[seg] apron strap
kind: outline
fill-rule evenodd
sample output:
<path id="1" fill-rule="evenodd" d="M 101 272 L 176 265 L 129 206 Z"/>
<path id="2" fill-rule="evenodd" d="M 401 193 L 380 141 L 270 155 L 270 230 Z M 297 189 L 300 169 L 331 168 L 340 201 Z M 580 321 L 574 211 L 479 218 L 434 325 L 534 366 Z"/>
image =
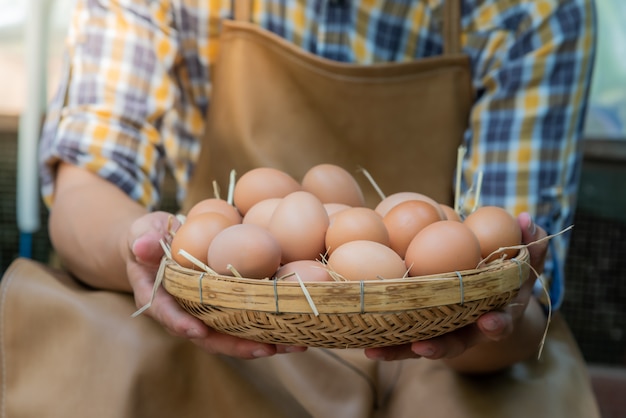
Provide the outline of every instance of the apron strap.
<path id="1" fill-rule="evenodd" d="M 444 0 L 443 18 L 444 55 L 455 55 L 461 53 L 461 9 L 460 0 Z M 251 0 L 232 0 L 234 11 L 234 17 L 236 21 L 250 22 L 251 18 Z"/>
<path id="2" fill-rule="evenodd" d="M 251 0 L 232 0 L 234 12 L 234 17 L 236 21 L 247 22 L 251 21 Z"/>
<path id="3" fill-rule="evenodd" d="M 461 0 L 444 0 L 443 32 L 444 44 L 444 55 L 454 55 L 462 53 L 461 42 Z"/>

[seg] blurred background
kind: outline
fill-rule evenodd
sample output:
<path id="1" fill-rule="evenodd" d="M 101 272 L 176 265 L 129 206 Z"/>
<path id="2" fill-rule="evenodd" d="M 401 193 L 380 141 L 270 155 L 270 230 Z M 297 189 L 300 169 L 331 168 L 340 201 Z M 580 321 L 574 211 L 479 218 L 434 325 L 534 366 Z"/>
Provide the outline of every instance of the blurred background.
<path id="1" fill-rule="evenodd" d="M 616 378 L 626 385 L 626 303 L 626 0 L 596 0 L 599 24 L 599 44 L 585 131 L 583 172 L 580 187 L 580 196 L 566 269 L 567 293 L 562 311 L 566 317 L 588 363 L 594 366 L 592 370 L 598 385 L 608 385 L 603 396 L 613 396 L 612 402 L 617 401 L 617 387 L 603 378 Z M 0 0 L 0 274 L 16 257 L 27 256 L 43 262 L 49 262 L 50 248 L 46 227 L 47 212 L 32 190 L 37 180 L 33 178 L 35 159 L 33 152 L 43 111 L 60 75 L 63 41 L 73 0 Z M 612 412 L 605 406 L 605 417 L 618 416 L 616 410 Z M 35 205 L 24 203 L 35 200 Z"/>

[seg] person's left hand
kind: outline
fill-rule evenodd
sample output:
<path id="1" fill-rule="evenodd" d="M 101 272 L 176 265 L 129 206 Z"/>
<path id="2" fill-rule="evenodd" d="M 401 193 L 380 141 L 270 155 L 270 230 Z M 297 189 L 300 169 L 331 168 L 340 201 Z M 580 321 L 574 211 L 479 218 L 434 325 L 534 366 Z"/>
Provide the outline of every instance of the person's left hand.
<path id="1" fill-rule="evenodd" d="M 545 241 L 528 247 L 531 267 L 530 277 L 526 280 L 515 298 L 502 310 L 492 311 L 480 316 L 475 323 L 446 334 L 430 339 L 397 346 L 365 349 L 365 353 L 368 358 L 382 360 L 396 360 L 422 357 L 431 359 L 452 358 L 458 356 L 475 345 L 492 341 L 500 341 L 511 335 L 515 330 L 515 323 L 522 317 L 531 297 L 536 277 L 535 270 L 539 275 L 543 270 L 548 245 Z M 527 244 L 539 240 L 547 236 L 546 232 L 535 224 L 528 213 L 521 213 L 518 218 L 518 222 L 522 231 L 522 243 Z"/>
<path id="2" fill-rule="evenodd" d="M 156 211 L 146 214 L 135 220 L 131 227 L 126 241 L 129 248 L 129 257 L 127 261 L 127 273 L 138 308 L 142 308 L 151 302 L 145 313 L 161 325 L 172 335 L 189 340 L 208 353 L 225 355 L 236 358 L 248 359 L 271 356 L 277 354 L 303 352 L 307 347 L 291 346 L 276 344 L 266 344 L 221 333 L 209 327 L 200 320 L 184 310 L 176 300 L 163 287 L 159 287 L 152 301 L 153 288 L 158 268 L 164 253 L 160 240 L 169 243 L 173 233 L 181 224 L 174 216 L 165 212 Z"/>

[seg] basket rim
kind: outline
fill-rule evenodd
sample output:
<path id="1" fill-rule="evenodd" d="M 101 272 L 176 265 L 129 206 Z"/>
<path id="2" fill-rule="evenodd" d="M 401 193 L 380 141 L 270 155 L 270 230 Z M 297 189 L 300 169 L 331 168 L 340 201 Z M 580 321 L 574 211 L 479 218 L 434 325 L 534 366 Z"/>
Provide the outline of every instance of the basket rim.
<path id="1" fill-rule="evenodd" d="M 514 258 L 490 263 L 478 269 L 426 276 L 360 281 L 322 282 L 303 282 L 304 289 L 299 282 L 246 278 L 227 276 L 185 268 L 169 258 L 164 258 L 162 283 L 165 290 L 176 298 L 196 304 L 280 314 L 288 313 L 301 314 L 377 313 L 413 310 L 455 304 L 484 299 L 499 294 L 518 291 L 528 276 L 529 268 L 529 252 L 524 246 Z"/>

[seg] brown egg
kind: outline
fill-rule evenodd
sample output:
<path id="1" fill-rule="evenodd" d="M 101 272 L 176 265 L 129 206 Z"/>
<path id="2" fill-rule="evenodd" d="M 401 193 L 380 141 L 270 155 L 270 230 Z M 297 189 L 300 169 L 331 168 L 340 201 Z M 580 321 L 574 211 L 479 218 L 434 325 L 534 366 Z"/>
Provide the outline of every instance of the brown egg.
<path id="1" fill-rule="evenodd" d="M 426 226 L 441 220 L 440 214 L 434 206 L 428 202 L 417 200 L 409 200 L 400 203 L 389 210 L 382 220 L 389 234 L 390 247 L 395 251 L 404 259 L 406 250 L 413 238 Z"/>
<path id="2" fill-rule="evenodd" d="M 417 276 L 438 274 L 474 269 L 478 266 L 481 260 L 480 246 L 478 240 L 471 230 L 462 223 L 456 221 L 444 220 L 429 225 L 420 231 L 411 242 L 406 250 L 405 262 L 411 276 Z"/>
<path id="3" fill-rule="evenodd" d="M 329 254 L 333 253 L 335 249 L 346 242 L 358 240 L 365 240 L 378 242 L 389 247 L 389 234 L 381 216 L 372 209 L 364 207 L 351 207 L 337 213 L 333 216 L 326 232 L 325 241 L 326 250 Z"/>
<path id="4" fill-rule="evenodd" d="M 242 220 L 242 223 L 251 224 L 255 224 L 267 228 L 272 215 L 282 198 L 269 198 L 256 203 L 248 210 Z"/>
<path id="5" fill-rule="evenodd" d="M 477 237 L 481 247 L 481 254 L 483 258 L 489 257 L 486 262 L 492 261 L 502 257 L 507 258 L 511 258 L 518 254 L 519 249 L 510 249 L 500 252 L 495 252 L 500 248 L 516 246 L 521 245 L 522 235 L 521 229 L 516 218 L 504 209 L 496 206 L 485 206 L 479 208 L 465 218 L 464 223 Z"/>
<path id="6" fill-rule="evenodd" d="M 337 248 L 330 256 L 328 260 L 328 267 L 333 271 L 348 280 L 354 281 L 383 279 L 402 278 L 406 272 L 406 268 L 404 262 L 400 256 L 390 248 L 377 242 L 362 240 L 348 242 Z"/>
<path id="7" fill-rule="evenodd" d="M 193 262 L 183 256 L 178 252 L 182 249 L 204 264 L 208 264 L 207 259 L 207 251 L 212 241 L 217 234 L 226 228 L 234 224 L 234 222 L 218 212 L 206 212 L 204 213 L 199 213 L 191 217 L 188 217 L 175 233 L 171 245 L 171 250 L 172 258 L 181 266 L 197 270 L 201 268 L 194 265 Z"/>
<path id="8" fill-rule="evenodd" d="M 301 185 L 292 177 L 288 174 L 280 170 L 268 167 L 259 167 L 251 170 L 243 174 L 234 185 L 233 196 L 234 204 L 242 215 L 245 215 L 250 208 L 257 202 L 270 198 L 281 198 L 293 192 L 301 189 Z"/>
<path id="9" fill-rule="evenodd" d="M 446 219 L 461 222 L 462 220 L 459 214 L 451 206 L 444 204 L 439 203 L 439 205 L 445 214 L 446 215 Z"/>
<path id="10" fill-rule="evenodd" d="M 323 204 L 325 209 L 326 209 L 328 216 L 332 219 L 333 215 L 345 209 L 347 209 L 351 207 L 351 206 L 339 203 L 326 203 L 324 204 Z"/>
<path id="11" fill-rule="evenodd" d="M 282 250 L 282 264 L 296 260 L 315 259 L 325 252 L 324 240 L 329 221 L 327 213 L 319 199 L 309 192 L 301 191 L 296 191 L 283 198 L 274 211 L 267 228 L 277 239 Z"/>
<path id="12" fill-rule="evenodd" d="M 216 235 L 208 249 L 208 265 L 219 274 L 231 276 L 235 274 L 229 268 L 230 264 L 242 277 L 259 279 L 272 277 L 280 265 L 281 255 L 280 247 L 277 241 L 267 229 L 254 224 L 237 224 L 226 228 Z"/>
<path id="13" fill-rule="evenodd" d="M 306 172 L 301 181 L 302 189 L 311 193 L 318 197 L 322 203 L 342 203 L 351 206 L 363 206 L 365 202 L 362 191 L 358 183 L 352 175 L 346 170 L 338 165 L 330 164 L 320 164 L 311 168 Z"/>
<path id="14" fill-rule="evenodd" d="M 396 205 L 402 202 L 409 200 L 416 200 L 425 201 L 431 204 L 436 208 L 439 213 L 442 220 L 445 219 L 445 214 L 443 210 L 435 200 L 423 194 L 415 192 L 397 192 L 386 197 L 377 205 L 375 209 L 380 215 L 384 217 L 388 211 Z"/>
<path id="15" fill-rule="evenodd" d="M 320 282 L 333 281 L 333 280 L 328 271 L 326 266 L 320 262 L 315 260 L 296 260 L 280 267 L 275 275 L 277 279 L 288 281 L 297 281 L 295 274 L 297 273 L 300 278 L 303 282 Z"/>
<path id="16" fill-rule="evenodd" d="M 192 217 L 198 213 L 215 212 L 222 214 L 234 223 L 241 223 L 242 219 L 241 215 L 235 207 L 226 201 L 218 198 L 208 198 L 197 203 L 187 212 L 187 218 Z"/>

